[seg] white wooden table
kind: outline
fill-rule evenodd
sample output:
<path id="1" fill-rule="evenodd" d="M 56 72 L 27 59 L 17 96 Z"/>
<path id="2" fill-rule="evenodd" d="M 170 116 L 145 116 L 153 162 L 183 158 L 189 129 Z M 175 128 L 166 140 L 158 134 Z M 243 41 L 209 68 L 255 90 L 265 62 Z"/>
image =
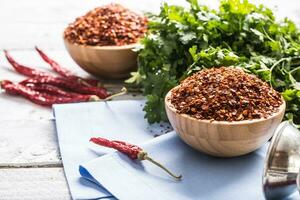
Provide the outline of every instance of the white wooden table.
<path id="1" fill-rule="evenodd" d="M 18 97 L 14 97 L 1 93 L 0 96 L 0 200 L 9 199 L 71 199 L 64 175 L 58 147 L 56 134 L 54 129 L 51 109 L 38 106 L 28 101 Z M 64 48 L 62 41 L 62 33 L 67 24 L 78 16 L 95 7 L 110 2 L 105 0 L 91 0 L 87 1 L 83 0 L 53 0 L 49 1 L 43 0 L 0 0 L 0 50 L 6 49 L 9 50 L 16 60 L 27 65 L 41 68 L 47 71 L 49 68 L 39 57 L 33 48 L 36 44 L 64 66 L 68 67 L 80 75 L 89 76 L 79 68 L 78 68 L 68 55 Z M 300 22 L 300 12 L 297 12 L 300 8 L 296 0 L 285 1 L 276 0 L 278 1 L 272 1 L 272 5 L 277 4 L 280 16 L 287 15 Z M 0 52 L 0 80 L 5 79 L 16 81 L 20 80 L 24 77 L 15 73 L 5 59 L 2 52 Z M 152 1 L 143 1 L 129 0 L 127 1 L 118 1 L 133 9 L 148 10 L 159 10 L 160 0 Z M 111 91 L 118 91 L 122 85 L 122 81 L 104 81 L 105 86 Z M 141 98 L 141 95 L 136 96 L 132 94 L 128 94 L 119 98 Z M 210 1 L 209 4 L 215 6 L 217 1 Z M 177 0 L 176 3 L 184 3 L 183 1 Z"/>

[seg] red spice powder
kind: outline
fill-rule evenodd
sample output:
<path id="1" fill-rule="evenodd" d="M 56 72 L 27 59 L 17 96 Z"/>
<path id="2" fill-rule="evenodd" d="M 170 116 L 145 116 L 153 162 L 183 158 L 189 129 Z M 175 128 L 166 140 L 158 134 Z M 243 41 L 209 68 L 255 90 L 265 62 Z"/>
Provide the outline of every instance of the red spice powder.
<path id="1" fill-rule="evenodd" d="M 118 4 L 110 4 L 105 6 L 96 8 L 92 10 L 85 15 L 78 18 L 65 29 L 64 34 L 64 38 L 72 43 L 84 45 L 101 46 L 105 46 L 116 45 L 118 46 L 135 43 L 142 37 L 143 37 L 147 30 L 147 25 L 148 21 L 146 17 L 133 12 L 126 8 Z"/>
<path id="2" fill-rule="evenodd" d="M 172 90 L 170 100 L 176 109 L 178 113 L 187 114 L 194 118 L 221 121 L 237 121 L 253 119 L 266 118 L 276 112 L 282 103 L 281 95 L 267 84 L 254 75 L 247 74 L 243 70 L 231 67 L 221 67 L 202 70 L 181 82 L 180 85 Z"/>

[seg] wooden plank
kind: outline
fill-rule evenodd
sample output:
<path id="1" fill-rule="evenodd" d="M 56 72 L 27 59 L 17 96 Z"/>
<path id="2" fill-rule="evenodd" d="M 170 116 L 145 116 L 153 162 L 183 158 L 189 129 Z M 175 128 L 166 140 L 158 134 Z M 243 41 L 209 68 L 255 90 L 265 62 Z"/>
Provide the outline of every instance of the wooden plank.
<path id="1" fill-rule="evenodd" d="M 64 49 L 62 41 L 62 34 L 65 27 L 77 17 L 98 6 L 112 2 L 108 0 L 99 1 L 95 0 L 87 1 L 78 0 L 52 1 L 26 0 L 27 1 L 10 0 L 1 3 L 0 12 L 1 38 L 0 36 L 0 49 L 32 49 L 34 45 L 38 45 L 41 47 L 54 50 L 59 50 Z M 259 3 L 264 3 L 273 8 L 277 4 L 276 13 L 280 18 L 287 16 L 296 21 L 299 22 L 300 16 L 297 0 L 290 0 L 287 5 L 284 1 L 278 0 L 270 1 L 252 0 L 252 2 Z M 126 1 L 116 1 L 134 10 L 158 12 L 160 5 L 160 0 L 150 1 L 144 1 L 141 3 L 137 4 L 135 0 L 128 0 Z M 218 0 L 214 0 L 212 1 L 202 2 L 214 8 L 216 8 L 218 4 Z M 169 1 L 174 4 L 187 5 L 184 0 Z M 38 9 L 33 9 L 38 5 Z"/>
<path id="2" fill-rule="evenodd" d="M 65 179 L 63 169 L 61 168 L 27 168 L 23 169 L 0 169 L 0 200 L 29 200 L 33 199 L 46 200 L 67 200 L 71 199 L 67 184 Z"/>
<path id="3" fill-rule="evenodd" d="M 22 119 L 18 120 L 0 120 L 1 133 L 0 138 L 0 152 L 1 162 L 0 167 L 7 166 L 37 166 L 37 162 L 41 165 L 61 164 L 60 160 L 59 151 L 57 143 L 57 138 L 54 125 L 54 121 L 46 120 L 33 120 Z"/>
<path id="4" fill-rule="evenodd" d="M 61 166 L 61 159 L 58 146 L 57 137 L 53 121 L 45 118 L 39 118 L 41 113 L 36 108 L 36 112 L 32 113 L 27 117 L 28 112 L 18 116 L 10 115 L 6 119 L 0 118 L 0 125 L 1 129 L 0 140 L 0 168 L 7 167 L 25 167 L 48 166 Z M 130 95 L 126 95 L 118 98 L 119 99 L 139 99 L 141 96 L 134 97 Z M 19 101 L 19 102 L 23 101 L 23 104 L 29 104 L 33 108 L 37 106 L 22 99 L 18 99 L 17 98 L 12 102 Z M 6 108 L 6 110 L 14 110 L 14 107 L 8 108 L 14 104 L 9 104 Z M 11 102 L 12 97 L 8 97 Z M 19 117 L 19 119 L 15 118 Z"/>
<path id="5" fill-rule="evenodd" d="M 143 3 L 136 3 L 136 0 L 119 1 L 103 0 L 102 1 L 96 0 L 82 1 L 84 0 L 66 0 L 62 1 L 56 0 L 52 1 L 30 0 L 23 1 L 13 0 L 1 2 L 0 13 L 1 36 L 0 39 L 0 49 L 19 49 L 17 50 L 32 49 L 33 45 L 38 45 L 41 47 L 54 50 L 58 50 L 63 49 L 62 36 L 63 31 L 68 24 L 75 20 L 75 18 L 84 14 L 88 11 L 98 6 L 112 2 L 118 2 L 133 10 L 148 11 L 158 11 L 160 6 L 160 0 L 150 1 L 143 1 Z M 184 2 L 184 0 L 180 0 L 180 2 Z"/>
<path id="6" fill-rule="evenodd" d="M 0 13 L 1 36 L 0 39 L 0 49 L 32 49 L 33 45 L 38 45 L 44 48 L 55 50 L 63 49 L 62 34 L 65 27 L 77 17 L 98 6 L 112 2 L 112 0 L 104 0 L 100 1 L 96 0 L 85 1 L 81 0 L 50 1 L 30 0 L 23 1 L 13 0 L 1 2 Z M 279 0 L 270 1 L 266 0 L 252 0 L 252 2 L 259 3 L 263 3 L 273 8 L 277 4 L 277 14 L 280 18 L 287 16 L 296 21 L 299 22 L 300 16 L 298 4 L 298 0 L 289 0 L 288 5 L 285 1 Z M 147 11 L 151 11 L 158 12 L 161 0 L 149 1 L 145 1 L 137 4 L 135 0 L 130 0 L 124 1 L 118 0 L 113 2 L 118 2 L 134 10 Z M 200 2 L 216 8 L 218 4 L 218 0 Z M 171 2 L 174 4 L 186 5 L 185 0 L 167 0 L 167 2 Z M 36 7 L 38 4 L 38 10 Z"/>
<path id="7" fill-rule="evenodd" d="M 0 22 L 4 23 L 19 22 L 25 23 L 30 22 L 39 22 L 46 23 L 44 22 L 55 23 L 64 22 L 64 23 L 73 21 L 75 18 L 84 14 L 93 8 L 113 2 L 116 3 L 120 3 L 125 6 L 133 10 L 148 11 L 158 11 L 160 6 L 161 2 L 160 0 L 148 1 L 144 1 L 138 5 L 135 0 L 129 0 L 125 1 L 119 0 L 104 0 L 100 1 L 96 0 L 91 0 L 87 1 L 81 0 L 66 0 L 62 1 L 56 0 L 50 1 L 42 0 L 29 0 L 25 1 L 11 0 L 2 2 L 1 1 L 1 5 Z M 177 3 L 182 4 L 186 4 L 184 0 L 176 0 Z M 12 9 L 15 12 L 11 12 Z M 15 14 L 18 13 L 18 15 Z"/>

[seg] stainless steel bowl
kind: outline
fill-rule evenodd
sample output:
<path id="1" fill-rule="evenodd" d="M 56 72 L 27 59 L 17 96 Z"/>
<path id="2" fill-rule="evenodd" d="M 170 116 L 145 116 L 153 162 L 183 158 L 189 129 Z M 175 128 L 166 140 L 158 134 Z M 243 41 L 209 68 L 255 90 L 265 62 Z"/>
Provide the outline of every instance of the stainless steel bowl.
<path id="1" fill-rule="evenodd" d="M 300 177 L 298 176 L 300 167 L 300 134 L 299 130 L 294 127 L 290 122 L 283 122 L 278 128 L 273 137 L 267 153 L 266 161 L 263 176 L 263 188 L 266 199 L 283 199 L 289 196 L 294 193 L 297 189 L 297 182 L 298 184 L 298 192 L 299 190 Z"/>

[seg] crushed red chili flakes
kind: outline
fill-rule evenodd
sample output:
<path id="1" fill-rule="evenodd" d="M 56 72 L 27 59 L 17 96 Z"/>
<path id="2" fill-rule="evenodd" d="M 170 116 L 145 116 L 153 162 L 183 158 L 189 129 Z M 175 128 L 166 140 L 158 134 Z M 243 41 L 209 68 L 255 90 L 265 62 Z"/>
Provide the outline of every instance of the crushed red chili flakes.
<path id="1" fill-rule="evenodd" d="M 85 15 L 78 18 L 65 29 L 64 34 L 65 39 L 72 43 L 84 45 L 101 46 L 108 46 L 113 45 L 120 46 L 128 44 L 136 43 L 142 37 L 143 37 L 147 30 L 147 25 L 148 21 L 146 17 L 131 11 L 118 4 L 111 4 L 96 8 L 90 11 Z"/>
<path id="2" fill-rule="evenodd" d="M 194 118 L 221 121 L 237 121 L 253 119 L 266 118 L 276 112 L 277 112 L 283 101 L 280 94 L 264 82 L 257 77 L 246 73 L 241 69 L 230 67 L 221 67 L 202 70 L 182 81 L 180 85 L 171 91 L 170 101 L 177 111 L 178 113 L 187 114 Z"/>

